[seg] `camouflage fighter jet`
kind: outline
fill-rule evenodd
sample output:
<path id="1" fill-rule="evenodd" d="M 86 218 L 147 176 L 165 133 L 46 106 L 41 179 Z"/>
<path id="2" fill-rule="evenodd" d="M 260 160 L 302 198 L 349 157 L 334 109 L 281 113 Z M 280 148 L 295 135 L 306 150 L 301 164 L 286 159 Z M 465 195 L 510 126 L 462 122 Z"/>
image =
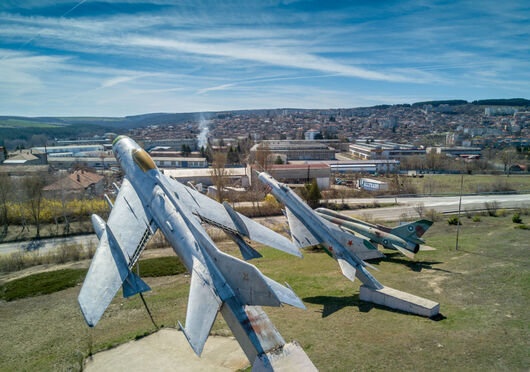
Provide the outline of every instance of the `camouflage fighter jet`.
<path id="1" fill-rule="evenodd" d="M 371 244 L 379 244 L 388 249 L 395 250 L 412 259 L 416 253 L 420 250 L 433 250 L 435 249 L 424 245 L 426 243 L 420 238 L 430 227 L 434 222 L 424 219 L 391 228 L 381 225 L 374 225 L 334 211 L 324 208 L 318 208 L 314 211 L 320 216 L 333 223 L 354 235 L 357 233 L 367 238 Z"/>

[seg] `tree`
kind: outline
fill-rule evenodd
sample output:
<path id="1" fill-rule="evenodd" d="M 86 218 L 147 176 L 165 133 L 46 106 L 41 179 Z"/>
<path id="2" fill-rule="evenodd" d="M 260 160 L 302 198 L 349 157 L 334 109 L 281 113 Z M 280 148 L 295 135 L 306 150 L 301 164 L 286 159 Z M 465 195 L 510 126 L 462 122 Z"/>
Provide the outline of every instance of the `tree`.
<path id="1" fill-rule="evenodd" d="M 36 238 L 40 238 L 40 216 L 43 198 L 43 190 L 45 183 L 43 177 L 35 176 L 29 176 L 24 178 L 23 183 L 23 187 L 29 203 L 31 215 L 35 224 L 36 228 Z"/>
<path id="2" fill-rule="evenodd" d="M 514 147 L 509 147 L 505 149 L 500 153 L 501 159 L 504 165 L 504 170 L 508 175 L 509 177 L 511 167 L 515 162 L 517 158 L 517 152 Z"/>
<path id="3" fill-rule="evenodd" d="M 218 199 L 221 203 L 224 198 L 224 191 L 226 184 L 228 181 L 228 171 L 226 167 L 227 154 L 219 151 L 220 152 L 214 152 L 212 162 L 212 167 L 210 171 L 211 176 L 213 184 L 216 186 Z"/>
<path id="4" fill-rule="evenodd" d="M 3 144 L 3 151 L 4 159 L 8 159 L 8 154 L 7 149 L 4 143 Z"/>
<path id="5" fill-rule="evenodd" d="M 285 163 L 283 161 L 281 157 L 281 156 L 278 155 L 275 161 L 274 160 L 274 164 L 280 165 Z"/>
<path id="6" fill-rule="evenodd" d="M 272 154 L 268 145 L 268 143 L 264 142 L 263 142 L 258 145 L 257 150 L 255 156 L 255 163 L 257 164 L 259 171 L 263 171 L 268 172 L 270 168 L 270 160 Z"/>
<path id="7" fill-rule="evenodd" d="M 181 152 L 183 156 L 188 157 L 191 153 L 191 147 L 189 145 L 185 144 L 183 144 L 181 150 Z"/>
<path id="8" fill-rule="evenodd" d="M 239 155 L 230 145 L 229 150 L 227 156 L 227 160 L 229 164 L 237 164 L 239 161 Z"/>
<path id="9" fill-rule="evenodd" d="M 13 188 L 13 185 L 10 179 L 7 175 L 3 174 L 0 177 L 0 219 L 2 223 L 3 229 L 1 235 L 5 236 L 7 233 L 9 223 L 8 218 L 8 200 Z"/>
<path id="10" fill-rule="evenodd" d="M 310 184 L 306 184 L 303 190 L 302 189 L 302 194 L 305 199 L 309 205 L 313 208 L 317 207 L 319 204 L 320 200 L 322 196 L 316 180 L 317 179 L 313 179 L 313 180 Z"/>

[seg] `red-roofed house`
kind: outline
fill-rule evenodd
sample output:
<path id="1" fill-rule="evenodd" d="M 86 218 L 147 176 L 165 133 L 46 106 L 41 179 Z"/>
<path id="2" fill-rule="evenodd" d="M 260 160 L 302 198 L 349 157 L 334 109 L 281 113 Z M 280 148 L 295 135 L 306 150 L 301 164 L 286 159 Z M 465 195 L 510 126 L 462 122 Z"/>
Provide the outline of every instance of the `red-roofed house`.
<path id="1" fill-rule="evenodd" d="M 103 176 L 85 170 L 79 169 L 68 175 L 49 185 L 44 188 L 44 192 L 52 192 L 63 191 L 67 193 L 88 193 L 94 195 L 102 195 L 104 188 Z"/>

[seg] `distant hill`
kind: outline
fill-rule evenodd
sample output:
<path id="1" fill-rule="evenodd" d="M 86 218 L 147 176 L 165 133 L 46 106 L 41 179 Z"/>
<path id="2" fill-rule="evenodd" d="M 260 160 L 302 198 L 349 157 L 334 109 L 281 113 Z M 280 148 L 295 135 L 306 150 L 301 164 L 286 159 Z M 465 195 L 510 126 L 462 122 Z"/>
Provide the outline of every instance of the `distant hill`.
<path id="1" fill-rule="evenodd" d="M 530 100 L 529 100 L 522 98 L 514 98 L 510 99 L 495 99 L 477 100 L 472 102 L 472 104 L 476 105 L 480 105 L 503 106 L 530 106 Z"/>
<path id="2" fill-rule="evenodd" d="M 431 101 L 417 102 L 412 104 L 412 106 L 421 106 L 429 104 L 433 106 L 438 106 L 444 104 L 452 106 L 457 105 L 461 105 L 470 103 L 474 105 L 502 106 L 530 106 L 530 100 L 522 98 L 513 98 L 509 99 L 495 99 L 477 100 L 470 102 L 463 100 L 443 100 Z"/>
<path id="3" fill-rule="evenodd" d="M 465 100 L 439 100 L 437 101 L 431 101 L 417 102 L 412 104 L 412 106 L 432 105 L 433 107 L 438 106 L 443 104 L 451 106 L 467 104 L 469 102 Z"/>

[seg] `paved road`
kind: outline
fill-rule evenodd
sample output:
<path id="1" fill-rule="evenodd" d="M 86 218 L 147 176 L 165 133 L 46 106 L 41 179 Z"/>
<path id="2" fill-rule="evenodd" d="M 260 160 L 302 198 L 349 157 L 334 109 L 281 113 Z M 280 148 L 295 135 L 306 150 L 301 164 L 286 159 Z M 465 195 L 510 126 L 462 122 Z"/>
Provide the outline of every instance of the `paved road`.
<path id="1" fill-rule="evenodd" d="M 402 217 L 411 218 L 419 218 L 415 207 L 423 202 L 424 210 L 433 209 L 440 213 L 455 213 L 458 209 L 459 197 L 422 197 L 418 198 L 406 197 L 397 199 L 399 206 L 395 207 L 364 209 L 343 212 L 345 213 L 372 220 L 387 221 L 399 221 Z M 57 248 L 60 244 L 77 244 L 82 243 L 86 246 L 93 244 L 97 245 L 98 241 L 96 235 L 84 235 L 64 238 L 43 239 L 38 241 L 10 243 L 0 244 L 0 254 L 9 254 L 17 251 L 34 250 L 44 253 Z M 475 195 L 462 197 L 462 211 L 469 210 L 484 210 L 484 202 L 491 202 L 495 201 L 503 208 L 516 208 L 523 207 L 530 208 L 530 194 L 518 194 L 514 195 Z M 374 202 L 383 203 L 396 201 L 394 198 L 364 198 L 362 199 L 346 199 L 346 203 L 357 204 L 370 204 Z M 282 215 L 277 217 L 259 218 L 258 221 L 263 222 L 267 225 L 286 223 L 286 219 Z M 341 202 L 340 199 L 333 202 Z"/>
<path id="2" fill-rule="evenodd" d="M 97 237 L 94 233 L 89 235 L 83 235 L 36 240 L 32 241 L 18 242 L 0 244 L 0 254 L 8 254 L 20 251 L 35 251 L 37 250 L 42 254 L 56 249 L 63 244 L 82 244 L 86 247 L 90 246 L 90 243 L 97 247 L 98 241 Z"/>

